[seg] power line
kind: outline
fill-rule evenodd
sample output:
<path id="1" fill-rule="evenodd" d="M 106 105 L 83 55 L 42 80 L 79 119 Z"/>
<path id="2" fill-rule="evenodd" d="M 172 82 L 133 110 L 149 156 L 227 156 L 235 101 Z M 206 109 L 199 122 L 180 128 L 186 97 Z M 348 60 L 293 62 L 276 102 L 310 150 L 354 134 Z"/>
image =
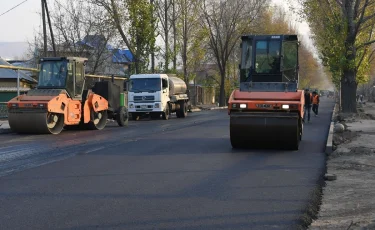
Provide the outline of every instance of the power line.
<path id="1" fill-rule="evenodd" d="M 0 17 L 5 14 L 16 8 L 27 1 L 29 0 L 26 0 L 22 2 L 8 10 L 0 15 Z"/>

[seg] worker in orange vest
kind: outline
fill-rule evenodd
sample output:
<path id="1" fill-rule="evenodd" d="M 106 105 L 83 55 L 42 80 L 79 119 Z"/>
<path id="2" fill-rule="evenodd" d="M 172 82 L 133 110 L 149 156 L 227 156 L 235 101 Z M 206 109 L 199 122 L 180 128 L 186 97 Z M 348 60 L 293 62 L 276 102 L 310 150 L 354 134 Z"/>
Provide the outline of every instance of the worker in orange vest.
<path id="1" fill-rule="evenodd" d="M 312 95 L 312 110 L 315 114 L 315 117 L 319 116 L 318 115 L 318 111 L 320 100 L 319 96 L 315 90 Z"/>

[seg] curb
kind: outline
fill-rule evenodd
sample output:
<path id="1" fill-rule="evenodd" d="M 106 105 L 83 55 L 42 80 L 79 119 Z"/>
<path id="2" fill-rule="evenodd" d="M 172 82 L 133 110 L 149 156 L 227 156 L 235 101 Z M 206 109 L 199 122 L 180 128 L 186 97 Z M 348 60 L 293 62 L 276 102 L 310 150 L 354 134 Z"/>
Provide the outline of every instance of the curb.
<path id="1" fill-rule="evenodd" d="M 330 127 L 326 143 L 325 152 L 328 156 L 329 155 L 333 152 L 333 143 L 334 125 L 334 117 L 337 110 L 337 105 L 335 102 L 334 110 L 333 108 L 331 119 Z"/>

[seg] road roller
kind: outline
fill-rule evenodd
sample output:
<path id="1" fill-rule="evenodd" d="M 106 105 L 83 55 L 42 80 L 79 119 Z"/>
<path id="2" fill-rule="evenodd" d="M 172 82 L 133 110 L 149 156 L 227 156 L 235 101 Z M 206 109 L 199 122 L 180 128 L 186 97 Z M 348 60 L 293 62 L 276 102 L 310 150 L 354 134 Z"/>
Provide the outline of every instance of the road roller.
<path id="1" fill-rule="evenodd" d="M 53 134 L 58 134 L 64 129 L 87 129 L 100 130 L 105 127 L 108 119 L 116 119 L 120 126 L 126 125 L 128 119 L 126 107 L 120 105 L 120 90 L 118 86 L 109 81 L 95 82 L 95 86 L 89 89 L 85 83 L 85 68 L 86 58 L 74 57 L 49 57 L 40 59 L 40 66 L 38 78 L 38 84 L 36 88 L 29 90 L 26 94 L 20 95 L 10 100 L 7 104 L 9 125 L 12 131 L 18 133 Z"/>
<path id="2" fill-rule="evenodd" d="M 298 51 L 299 43 L 297 35 L 245 35 L 241 37 L 241 59 L 239 67 L 240 71 L 240 82 L 239 89 L 234 90 L 231 94 L 228 101 L 228 113 L 230 117 L 230 140 L 233 148 L 237 148 L 254 147 L 284 149 L 284 148 L 298 150 L 303 132 L 304 94 L 304 90 L 298 90 L 299 70 Z"/>

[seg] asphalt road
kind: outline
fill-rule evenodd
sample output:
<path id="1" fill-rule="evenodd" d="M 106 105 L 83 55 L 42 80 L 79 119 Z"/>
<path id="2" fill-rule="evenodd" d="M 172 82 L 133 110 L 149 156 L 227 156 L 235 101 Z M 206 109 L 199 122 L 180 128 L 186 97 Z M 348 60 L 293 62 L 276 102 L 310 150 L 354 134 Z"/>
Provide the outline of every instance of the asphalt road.
<path id="1" fill-rule="evenodd" d="M 101 131 L 65 131 L 59 135 L 18 135 L 14 134 L 0 135 L 0 229 L 202 229 L 294 229 L 298 223 L 311 198 L 311 194 L 325 167 L 325 157 L 323 153 L 334 101 L 322 98 L 319 118 L 312 117 L 312 123 L 304 125 L 304 134 L 299 151 L 253 150 L 232 150 L 229 139 L 229 118 L 226 110 L 218 111 L 208 111 L 191 114 L 185 119 L 157 120 L 144 120 L 130 123 L 129 128 L 122 128 L 112 125 Z"/>

